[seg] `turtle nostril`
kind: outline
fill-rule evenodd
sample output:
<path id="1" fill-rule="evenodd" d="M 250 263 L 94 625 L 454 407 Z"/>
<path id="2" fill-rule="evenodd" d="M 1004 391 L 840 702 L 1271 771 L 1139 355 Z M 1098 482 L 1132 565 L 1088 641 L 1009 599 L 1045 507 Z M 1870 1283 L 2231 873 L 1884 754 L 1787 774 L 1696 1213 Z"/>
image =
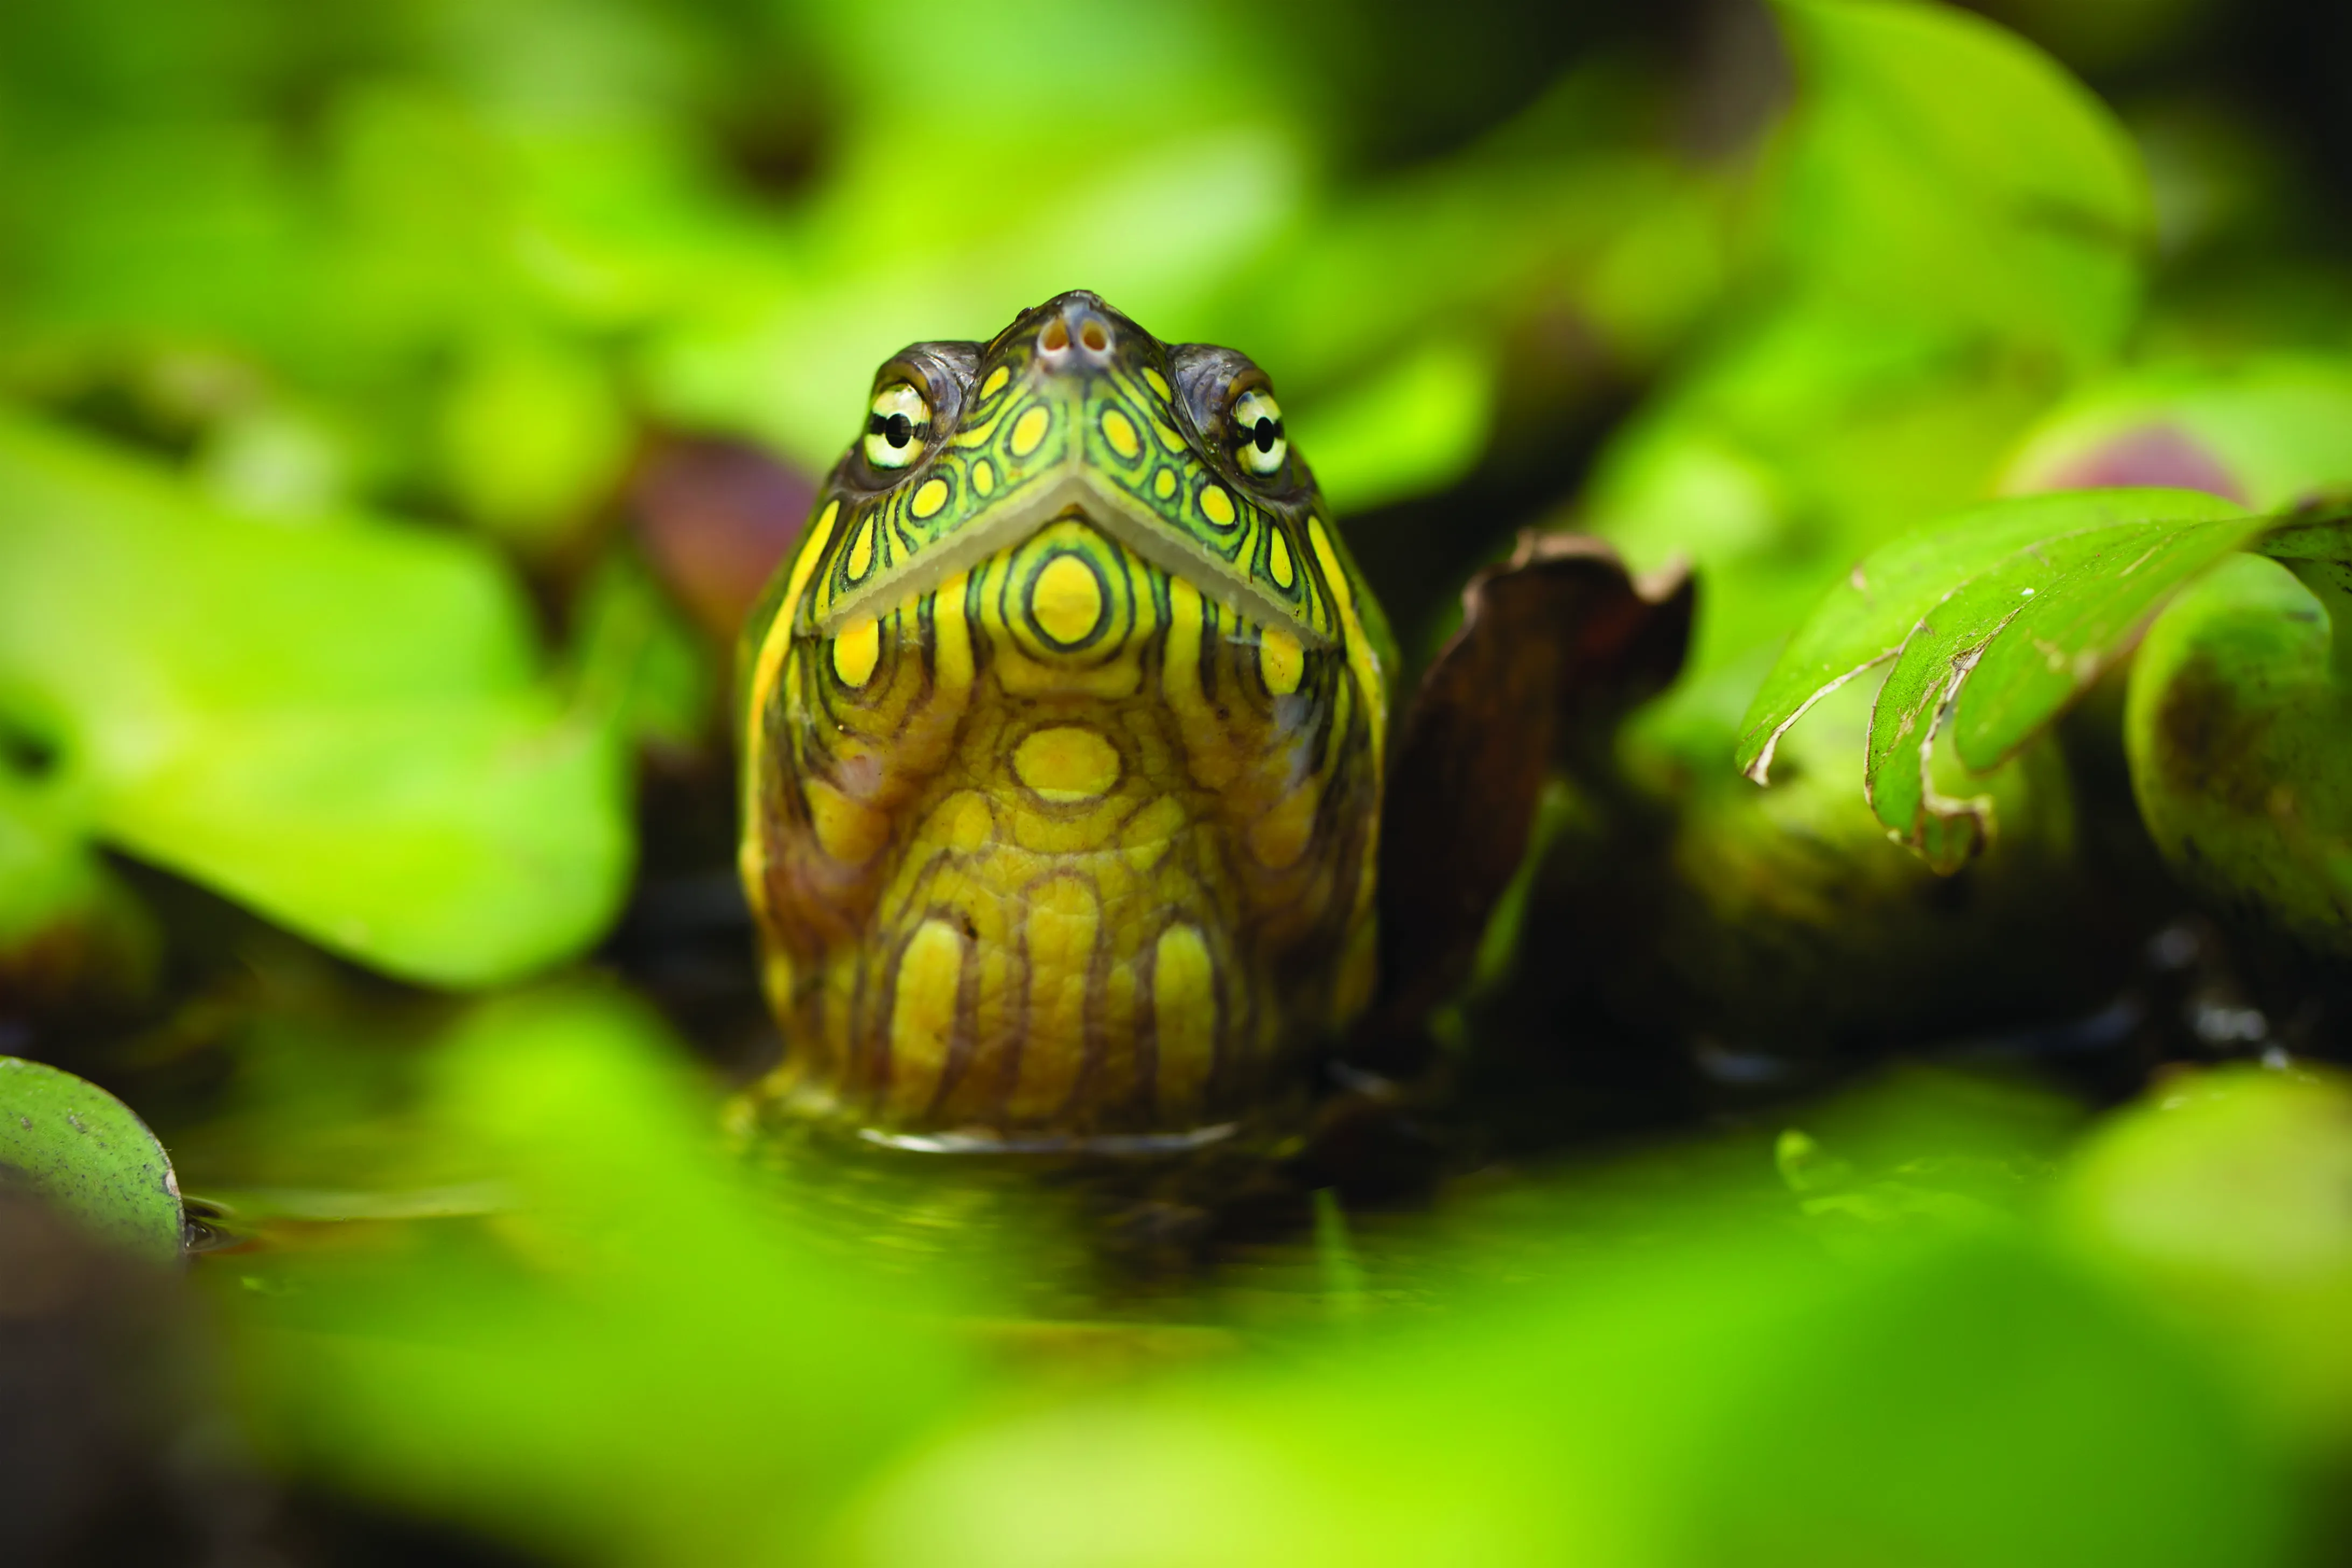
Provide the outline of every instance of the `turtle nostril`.
<path id="1" fill-rule="evenodd" d="M 1086 349 L 1096 353 L 1106 353 L 1109 346 L 1108 333 L 1103 323 L 1097 320 L 1090 319 L 1084 323 L 1080 332 L 1080 340 Z"/>
<path id="2" fill-rule="evenodd" d="M 1065 322 L 1056 318 L 1046 325 L 1039 339 L 1040 348 L 1046 352 L 1057 353 L 1067 348 L 1069 344 L 1069 337 Z"/>

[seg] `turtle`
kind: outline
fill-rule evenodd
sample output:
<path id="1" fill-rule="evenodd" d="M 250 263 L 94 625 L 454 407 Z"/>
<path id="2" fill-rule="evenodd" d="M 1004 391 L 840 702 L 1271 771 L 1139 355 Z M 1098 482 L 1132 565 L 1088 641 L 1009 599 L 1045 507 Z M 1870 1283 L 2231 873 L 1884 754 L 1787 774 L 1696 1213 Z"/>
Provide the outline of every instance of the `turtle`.
<path id="1" fill-rule="evenodd" d="M 1680 569 L 1637 581 L 1604 544 L 1568 534 L 1530 533 L 1465 587 L 1461 624 L 1415 682 L 1288 426 L 1268 372 L 1233 348 L 1161 342 L 1094 292 L 1073 289 L 1022 312 L 991 341 L 918 342 L 882 361 L 851 445 L 818 488 L 808 522 L 751 614 L 738 656 L 742 880 L 759 933 L 763 986 L 787 1044 L 782 1065 L 749 1091 L 751 1110 L 848 1128 L 901 1149 L 1117 1154 L 1191 1150 L 1296 1123 L 1336 1047 L 1408 1033 L 1460 984 L 1497 900 L 1526 853 L 1542 782 L 1572 743 L 1673 680 L 1690 634 L 1694 588 Z"/>

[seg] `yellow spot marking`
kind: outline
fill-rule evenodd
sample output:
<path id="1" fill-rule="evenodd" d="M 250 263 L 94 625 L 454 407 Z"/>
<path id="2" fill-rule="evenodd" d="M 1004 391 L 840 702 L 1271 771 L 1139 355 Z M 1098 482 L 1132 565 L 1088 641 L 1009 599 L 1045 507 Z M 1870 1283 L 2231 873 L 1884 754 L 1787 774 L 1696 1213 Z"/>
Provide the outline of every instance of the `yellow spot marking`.
<path id="1" fill-rule="evenodd" d="M 1155 477 L 1153 484 L 1154 494 L 1161 500 L 1167 500 L 1173 495 L 1176 486 L 1174 470 L 1163 468 Z"/>
<path id="2" fill-rule="evenodd" d="M 970 853 L 988 842 L 992 834 L 993 818 L 986 799 L 975 791 L 961 791 L 950 800 L 946 839 L 951 848 L 962 853 Z"/>
<path id="3" fill-rule="evenodd" d="M 1010 437 L 1010 450 L 1015 458 L 1025 458 L 1034 451 L 1044 440 L 1050 423 L 1050 415 L 1043 406 L 1033 406 L 1023 413 L 1016 420 Z"/>
<path id="4" fill-rule="evenodd" d="M 1000 364 L 983 380 L 979 395 L 983 400 L 992 396 L 1004 385 L 1009 377 L 1009 368 Z"/>
<path id="5" fill-rule="evenodd" d="M 1036 1118 L 1058 1109 L 1085 1065 L 1087 987 L 1102 915 L 1094 891 L 1086 882 L 1071 877 L 1052 877 L 1028 890 L 1025 929 L 1028 965 L 1028 1007 L 1019 1079 L 1007 1107 L 1016 1118 Z"/>
<path id="6" fill-rule="evenodd" d="M 947 1060 L 954 1031 L 960 979 L 966 955 L 962 934 L 946 920 L 928 919 L 919 926 L 904 950 L 897 975 L 890 1033 L 892 1100 L 908 1111 L 917 1110 L 930 1100 Z"/>
<path id="7" fill-rule="evenodd" d="M 1020 782 L 1049 803 L 1062 805 L 1095 799 L 1108 792 L 1118 781 L 1120 766 L 1117 751 L 1098 731 L 1080 726 L 1067 725 L 1040 729 L 1028 734 L 1014 750 L 1013 767 Z"/>
<path id="8" fill-rule="evenodd" d="M 887 815 L 844 793 L 822 779 L 812 779 L 805 786 L 812 822 L 820 847 L 834 859 L 846 865 L 863 865 L 887 842 L 890 826 Z"/>
<path id="9" fill-rule="evenodd" d="M 1163 447 L 1171 453 L 1181 453 L 1186 446 L 1181 436 L 1165 422 L 1155 419 L 1152 423 L 1153 433 Z"/>
<path id="10" fill-rule="evenodd" d="M 917 519 L 927 519 L 936 514 L 946 503 L 949 494 L 949 488 L 945 480 L 935 477 L 926 481 L 915 493 L 910 502 L 910 510 Z"/>
<path id="11" fill-rule="evenodd" d="M 1054 641 L 1066 646 L 1079 644 L 1094 633 L 1102 618 L 1104 605 L 1097 574 L 1076 554 L 1064 553 L 1054 556 L 1040 572 L 1032 587 L 1030 610 L 1039 627 Z"/>
<path id="12" fill-rule="evenodd" d="M 1120 458 L 1131 461 L 1140 455 L 1141 444 L 1134 425 L 1116 408 L 1105 410 L 1101 417 L 1101 427 L 1107 442 Z"/>
<path id="13" fill-rule="evenodd" d="M 1163 931 L 1157 942 L 1153 965 L 1152 1005 L 1157 1034 L 1157 1090 L 1163 1109 L 1194 1105 L 1213 1065 L 1216 1015 L 1214 964 L 1199 930 L 1190 925 L 1175 925 Z"/>
<path id="14" fill-rule="evenodd" d="M 1296 580 L 1295 565 L 1290 549 L 1280 528 L 1269 528 L 1269 573 L 1277 586 L 1286 590 L 1292 587 Z"/>
<path id="15" fill-rule="evenodd" d="M 1262 678 L 1268 691 L 1276 696 L 1289 695 L 1297 689 L 1303 670 L 1303 652 L 1297 637 L 1283 628 L 1268 626 L 1262 632 L 1259 647 L 1259 661 Z"/>
<path id="16" fill-rule="evenodd" d="M 1156 395 L 1163 400 L 1170 399 L 1172 395 L 1171 390 L 1166 380 L 1155 370 L 1146 367 L 1142 372 L 1143 378 Z"/>
<path id="17" fill-rule="evenodd" d="M 974 465 L 971 474 L 971 482 L 975 492 L 983 498 L 992 493 L 995 484 L 995 478 L 992 464 L 982 458 Z"/>
<path id="18" fill-rule="evenodd" d="M 865 521 L 861 521 L 853 535 L 846 563 L 846 575 L 853 582 L 862 580 L 871 565 L 874 547 L 873 539 L 875 530 Z"/>
<path id="19" fill-rule="evenodd" d="M 1248 837 L 1251 852 L 1260 864 L 1273 870 L 1283 870 L 1297 862 L 1307 846 L 1320 798 L 1319 788 L 1302 784 L 1295 785 L 1249 828 Z"/>
<path id="20" fill-rule="evenodd" d="M 870 616 L 861 616 L 844 627 L 833 641 L 832 657 L 835 671 L 843 683 L 853 688 L 862 687 L 873 673 L 878 660 L 879 631 L 877 620 Z"/>
<path id="21" fill-rule="evenodd" d="M 772 1007 L 781 1012 L 789 1007 L 794 988 L 794 969 L 789 955 L 777 947 L 770 947 L 763 955 L 761 973 L 764 993 Z"/>
<path id="22" fill-rule="evenodd" d="M 1236 512 L 1231 497 L 1223 487 L 1213 484 L 1204 488 L 1200 498 L 1201 510 L 1218 527 L 1229 527 L 1235 521 Z"/>
<path id="23" fill-rule="evenodd" d="M 1187 816 L 1181 802 L 1173 795 L 1162 795 L 1143 810 L 1136 813 L 1121 828 L 1119 837 L 1121 847 L 1132 850 L 1152 850 L 1169 845 L 1187 826 Z"/>

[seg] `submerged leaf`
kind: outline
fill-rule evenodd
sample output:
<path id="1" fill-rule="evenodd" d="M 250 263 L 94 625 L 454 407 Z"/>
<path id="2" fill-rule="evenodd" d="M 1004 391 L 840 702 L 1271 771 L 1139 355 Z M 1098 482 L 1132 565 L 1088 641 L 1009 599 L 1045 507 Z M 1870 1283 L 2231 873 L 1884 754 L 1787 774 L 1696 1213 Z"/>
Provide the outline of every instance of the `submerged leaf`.
<path id="1" fill-rule="evenodd" d="M 182 1247 L 183 1215 L 179 1191 L 167 1153 L 141 1120 L 117 1098 L 75 1075 L 37 1062 L 0 1056 L 0 1183 L 22 1183 L 92 1231 L 129 1252 L 164 1262 L 178 1258 Z"/>

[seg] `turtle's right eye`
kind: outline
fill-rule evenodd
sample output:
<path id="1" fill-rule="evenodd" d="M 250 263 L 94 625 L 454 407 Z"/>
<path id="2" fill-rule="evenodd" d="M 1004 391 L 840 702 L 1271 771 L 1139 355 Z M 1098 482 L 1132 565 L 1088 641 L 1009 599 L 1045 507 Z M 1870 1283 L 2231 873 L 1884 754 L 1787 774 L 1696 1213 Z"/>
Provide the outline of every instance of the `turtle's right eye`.
<path id="1" fill-rule="evenodd" d="M 1236 437 L 1236 453 L 1241 465 L 1251 475 L 1264 477 L 1279 471 L 1287 454 L 1286 437 L 1280 408 L 1269 392 L 1260 387 L 1244 392 L 1236 401 L 1231 413 Z"/>
<path id="2" fill-rule="evenodd" d="M 872 400 L 863 450 L 868 464 L 878 469 L 898 469 L 909 466 L 921 454 L 929 439 L 932 411 L 922 395 L 913 384 L 900 380 L 879 389 Z"/>

